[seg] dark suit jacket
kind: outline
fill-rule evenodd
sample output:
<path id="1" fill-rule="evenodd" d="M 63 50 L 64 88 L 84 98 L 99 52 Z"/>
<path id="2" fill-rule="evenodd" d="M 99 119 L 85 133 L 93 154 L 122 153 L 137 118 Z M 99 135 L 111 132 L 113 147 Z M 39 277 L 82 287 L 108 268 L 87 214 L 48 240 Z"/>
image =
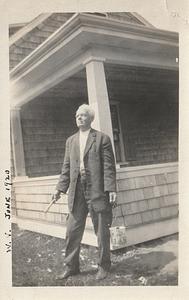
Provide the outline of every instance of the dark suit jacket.
<path id="1" fill-rule="evenodd" d="M 86 172 L 86 197 L 91 203 L 95 211 L 101 211 L 105 208 L 107 200 L 107 192 L 112 191 L 116 191 L 116 174 L 115 161 L 111 142 L 109 137 L 103 133 L 93 129 L 91 129 L 87 140 L 85 149 L 84 154 L 84 164 Z M 68 138 L 66 142 L 66 148 L 63 166 L 59 181 L 56 188 L 64 193 L 66 193 L 69 187 L 68 200 L 68 206 L 70 211 L 74 210 L 73 209 L 77 181 L 80 169 L 80 158 L 79 135 L 79 131 L 77 133 Z"/>

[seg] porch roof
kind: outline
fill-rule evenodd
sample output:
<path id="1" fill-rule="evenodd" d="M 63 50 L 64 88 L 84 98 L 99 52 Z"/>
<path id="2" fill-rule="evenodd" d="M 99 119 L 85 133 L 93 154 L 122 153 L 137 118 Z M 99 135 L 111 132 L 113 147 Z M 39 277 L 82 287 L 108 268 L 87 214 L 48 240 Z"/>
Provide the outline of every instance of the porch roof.
<path id="1" fill-rule="evenodd" d="M 11 35 L 9 44 L 10 48 L 10 69 L 12 69 L 44 42 L 48 38 L 74 15 L 74 13 L 43 13 L 30 22 L 26 24 L 14 24 L 10 25 L 10 35 Z M 132 24 L 136 24 L 144 26 L 154 27 L 137 13 L 125 12 L 117 13 L 113 13 L 89 13 L 91 14 L 95 14 L 101 17 L 120 20 Z"/>
<path id="2" fill-rule="evenodd" d="M 178 33 L 160 30 L 148 26 L 144 26 L 137 24 L 133 24 L 123 21 L 113 19 L 103 18 L 98 16 L 86 14 L 76 14 L 72 17 L 26 57 L 10 72 L 10 76 L 12 84 L 12 93 L 14 101 L 14 105 L 20 105 L 35 97 L 49 88 L 72 75 L 83 68 L 85 63 L 90 59 L 103 59 L 110 63 L 148 66 L 169 69 L 179 69 L 175 59 L 178 57 Z M 33 87 L 35 87 L 35 91 L 32 91 Z"/>

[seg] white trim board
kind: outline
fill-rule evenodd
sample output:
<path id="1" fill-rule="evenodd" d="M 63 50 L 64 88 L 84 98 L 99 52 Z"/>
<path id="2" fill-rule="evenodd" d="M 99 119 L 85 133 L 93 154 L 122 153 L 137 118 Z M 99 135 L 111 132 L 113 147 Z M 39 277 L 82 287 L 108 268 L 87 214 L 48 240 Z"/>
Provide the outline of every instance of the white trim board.
<path id="1" fill-rule="evenodd" d="M 127 246 L 135 245 L 141 243 L 176 233 L 178 232 L 178 218 L 172 218 L 164 221 L 152 223 L 131 228 L 127 229 Z M 28 220 L 23 218 L 19 218 L 13 217 L 11 222 L 15 223 L 22 229 L 57 237 L 58 238 L 65 238 L 66 231 L 66 227 L 62 225 L 53 224 L 32 220 Z M 97 246 L 97 242 L 95 234 L 92 230 L 85 230 L 83 238 L 81 243 L 93 246 Z M 111 246 L 111 250 L 113 250 L 112 248 Z"/>

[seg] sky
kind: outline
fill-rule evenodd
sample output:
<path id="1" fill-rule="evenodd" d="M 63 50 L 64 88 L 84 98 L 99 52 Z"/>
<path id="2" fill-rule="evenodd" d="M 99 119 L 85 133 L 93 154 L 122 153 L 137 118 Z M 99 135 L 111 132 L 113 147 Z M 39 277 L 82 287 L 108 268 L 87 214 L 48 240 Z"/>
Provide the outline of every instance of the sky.
<path id="1" fill-rule="evenodd" d="M 66 1 L 68 0 L 54 0 L 54 3 L 50 0 L 38 0 L 38 5 L 33 5 L 34 1 L 28 0 L 15 0 L 10 6 L 10 1 L 8 0 L 5 4 L 5 8 L 8 14 L 8 20 L 9 24 L 12 24 L 25 22 L 29 22 L 38 15 L 43 12 L 60 11 L 58 12 L 75 11 L 75 12 L 82 11 L 109 11 L 107 10 L 116 11 L 135 11 L 138 13 L 154 26 L 160 29 L 168 30 L 173 31 L 178 31 L 178 22 L 187 18 L 188 9 L 187 0 L 161 0 L 157 1 L 151 0 L 116 0 L 118 1 L 108 0 L 106 3 L 112 4 L 105 7 L 102 6 L 102 2 L 98 0 L 93 1 L 93 5 L 88 5 L 91 3 L 90 0 L 74 0 L 71 2 Z M 94 8 L 94 3 L 98 4 Z M 73 5 L 69 4 L 73 3 Z"/>

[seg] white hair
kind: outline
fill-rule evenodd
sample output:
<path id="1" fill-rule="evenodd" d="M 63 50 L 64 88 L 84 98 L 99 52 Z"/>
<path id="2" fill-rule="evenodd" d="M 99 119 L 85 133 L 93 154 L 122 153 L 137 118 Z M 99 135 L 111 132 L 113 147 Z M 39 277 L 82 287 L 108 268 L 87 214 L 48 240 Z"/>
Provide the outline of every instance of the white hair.
<path id="1" fill-rule="evenodd" d="M 89 115 L 92 121 L 93 120 L 94 120 L 95 115 L 95 111 L 89 106 L 91 105 L 85 104 L 81 104 L 83 105 L 79 106 L 77 111 L 76 112 L 76 116 L 78 112 L 78 111 L 82 109 L 82 110 L 86 111 Z"/>

